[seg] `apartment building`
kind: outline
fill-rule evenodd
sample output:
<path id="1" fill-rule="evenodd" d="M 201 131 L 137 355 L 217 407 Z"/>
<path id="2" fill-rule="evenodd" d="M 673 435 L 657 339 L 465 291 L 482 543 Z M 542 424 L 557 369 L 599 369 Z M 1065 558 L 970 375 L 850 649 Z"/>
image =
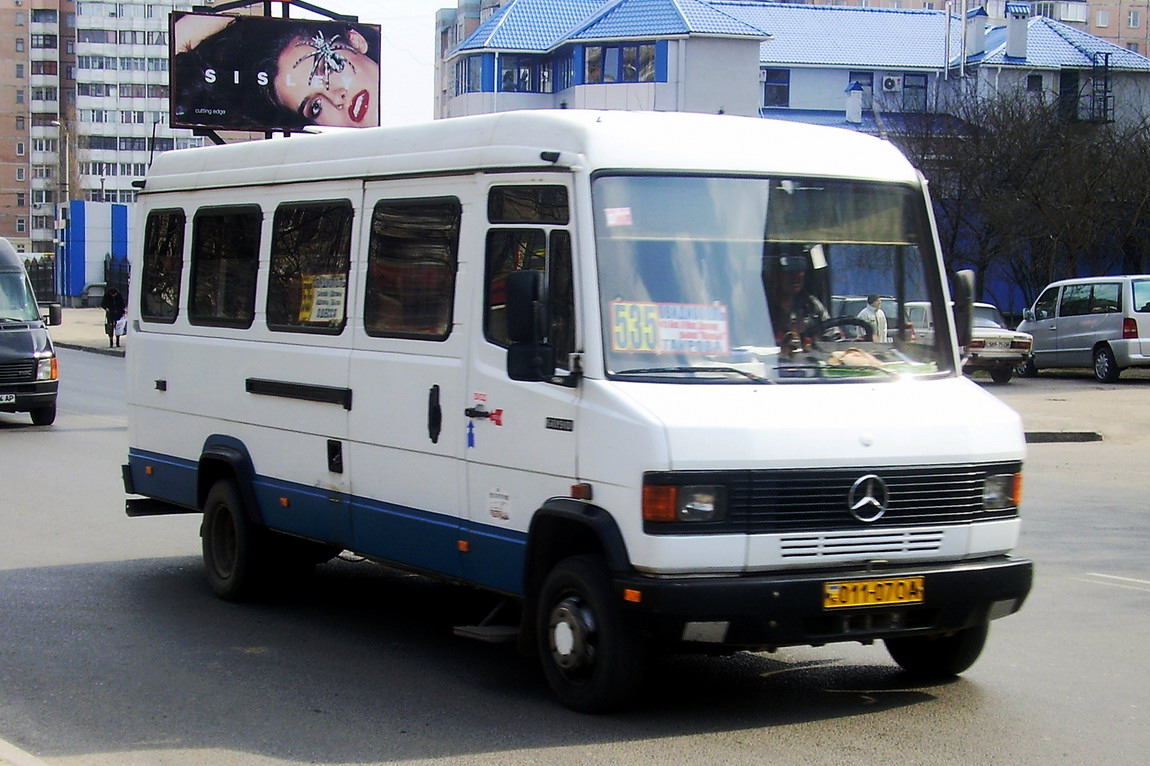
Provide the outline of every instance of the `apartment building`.
<path id="1" fill-rule="evenodd" d="M 55 252 L 66 200 L 132 203 L 137 193 L 131 182 L 143 176 L 156 152 L 201 145 L 204 139 L 168 127 L 168 14 L 174 10 L 191 10 L 192 3 L 175 0 L 80 2 L 73 0 L 0 0 L 0 165 L 0 233 L 24 252 Z"/>

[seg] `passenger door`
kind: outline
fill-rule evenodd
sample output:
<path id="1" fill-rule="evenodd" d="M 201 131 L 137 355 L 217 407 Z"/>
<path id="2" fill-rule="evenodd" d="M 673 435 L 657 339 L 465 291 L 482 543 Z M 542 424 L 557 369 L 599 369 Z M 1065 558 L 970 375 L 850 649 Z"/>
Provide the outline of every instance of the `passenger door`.
<path id="1" fill-rule="evenodd" d="M 467 308 L 465 290 L 457 290 L 459 241 L 463 206 L 457 194 L 466 187 L 466 181 L 445 185 L 424 181 L 366 184 L 358 278 L 360 303 L 349 375 L 355 398 L 350 428 L 355 488 L 352 511 L 355 551 L 423 569 L 455 576 L 461 575 L 459 527 L 463 510 L 464 380 L 463 357 L 467 347 L 466 324 L 459 321 Z"/>
<path id="2" fill-rule="evenodd" d="M 1051 286 L 1046 289 L 1035 303 L 1033 310 L 1034 318 L 1027 328 L 1033 338 L 1033 350 L 1035 365 L 1040 368 L 1055 365 L 1058 347 L 1057 332 L 1058 320 L 1056 316 L 1060 286 Z"/>
<path id="3" fill-rule="evenodd" d="M 526 537 L 533 514 L 548 498 L 568 495 L 577 478 L 575 417 L 579 388 L 548 382 L 511 381 L 507 373 L 507 338 L 504 287 L 507 273 L 531 269 L 545 271 L 550 310 L 548 340 L 555 350 L 561 376 L 566 373 L 576 341 L 573 277 L 573 247 L 567 187 L 551 181 L 544 183 L 497 184 L 488 191 L 488 225 L 482 240 L 484 253 L 474 265 L 477 279 L 471 286 L 476 299 L 465 405 L 449 417 L 458 417 L 465 428 L 469 522 L 465 528 L 464 576 L 485 585 L 512 592 L 521 592 Z"/>

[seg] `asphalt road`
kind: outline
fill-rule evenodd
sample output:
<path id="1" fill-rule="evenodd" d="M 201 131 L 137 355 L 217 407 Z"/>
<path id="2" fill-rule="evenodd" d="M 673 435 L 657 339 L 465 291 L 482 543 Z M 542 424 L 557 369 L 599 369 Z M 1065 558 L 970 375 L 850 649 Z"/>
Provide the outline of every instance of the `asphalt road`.
<path id="1" fill-rule="evenodd" d="M 64 350 L 60 357 L 67 372 L 56 426 L 36 429 L 23 414 L 0 416 L 0 760 L 18 766 L 349 764 L 971 764 L 1143 764 L 1150 744 L 1146 683 L 1150 676 L 1150 570 L 1145 457 L 1150 440 L 1139 423 L 1150 397 L 1150 380 L 1132 379 L 1107 388 L 1075 376 L 1044 377 L 988 388 L 1018 408 L 1029 429 L 1058 423 L 1102 434 L 1101 442 L 1030 445 L 1021 553 L 1036 559 L 1036 587 L 1021 613 L 995 623 L 983 658 L 960 680 L 923 686 L 909 683 L 878 646 L 840 645 L 718 658 L 680 658 L 663 661 L 638 709 L 609 718 L 573 714 L 555 704 L 534 665 L 507 648 L 455 639 L 450 628 L 482 614 L 489 601 L 471 591 L 348 561 L 326 565 L 307 591 L 260 605 L 233 605 L 213 599 L 202 578 L 196 516 L 126 519 L 119 470 L 126 448 L 122 359 Z"/>

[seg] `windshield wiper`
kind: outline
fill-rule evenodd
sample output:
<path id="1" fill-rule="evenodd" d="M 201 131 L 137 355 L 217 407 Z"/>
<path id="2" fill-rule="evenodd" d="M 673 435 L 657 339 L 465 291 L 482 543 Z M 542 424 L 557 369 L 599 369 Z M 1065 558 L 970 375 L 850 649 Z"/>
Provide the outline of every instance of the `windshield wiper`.
<path id="1" fill-rule="evenodd" d="M 706 373 L 710 372 L 715 373 L 737 374 L 754 382 L 772 384 L 777 382 L 738 368 L 723 366 L 678 366 L 673 367 L 639 368 L 620 371 L 614 374 L 619 375 L 660 374 Z"/>

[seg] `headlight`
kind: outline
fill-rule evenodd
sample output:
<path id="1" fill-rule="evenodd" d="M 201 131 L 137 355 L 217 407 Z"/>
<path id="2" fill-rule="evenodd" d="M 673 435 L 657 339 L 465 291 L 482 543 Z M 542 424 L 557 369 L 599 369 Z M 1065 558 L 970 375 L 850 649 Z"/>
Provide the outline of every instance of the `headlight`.
<path id="1" fill-rule="evenodd" d="M 1021 499 L 1022 473 L 1013 474 L 999 474 L 988 476 L 984 485 L 983 497 L 984 511 L 1000 510 L 1019 506 Z"/>
<path id="2" fill-rule="evenodd" d="M 646 485 L 643 489 L 643 520 L 650 522 L 687 522 L 716 521 L 724 518 L 726 511 L 726 494 L 724 486 L 712 485 Z"/>
<path id="3" fill-rule="evenodd" d="M 47 358 L 40 358 L 37 363 L 36 378 L 37 381 L 48 381 L 58 379 L 58 363 L 55 355 Z"/>

